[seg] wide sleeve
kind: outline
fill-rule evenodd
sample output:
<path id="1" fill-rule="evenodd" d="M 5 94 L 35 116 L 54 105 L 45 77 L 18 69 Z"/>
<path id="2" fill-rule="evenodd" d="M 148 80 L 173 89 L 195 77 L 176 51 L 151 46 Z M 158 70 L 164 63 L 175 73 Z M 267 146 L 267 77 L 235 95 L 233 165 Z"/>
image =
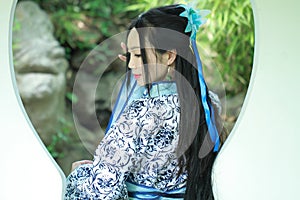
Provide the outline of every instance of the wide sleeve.
<path id="1" fill-rule="evenodd" d="M 128 175 L 135 167 L 136 159 L 136 149 L 135 145 L 138 135 L 141 130 L 141 126 L 139 122 L 140 115 L 146 112 L 142 104 L 138 103 L 131 106 L 123 112 L 119 118 L 112 126 L 95 151 L 93 165 L 82 165 L 75 169 L 67 178 L 65 197 L 66 200 L 73 199 L 71 200 L 84 199 L 99 199 L 103 200 L 108 199 L 127 199 L 127 192 L 125 182 Z"/>

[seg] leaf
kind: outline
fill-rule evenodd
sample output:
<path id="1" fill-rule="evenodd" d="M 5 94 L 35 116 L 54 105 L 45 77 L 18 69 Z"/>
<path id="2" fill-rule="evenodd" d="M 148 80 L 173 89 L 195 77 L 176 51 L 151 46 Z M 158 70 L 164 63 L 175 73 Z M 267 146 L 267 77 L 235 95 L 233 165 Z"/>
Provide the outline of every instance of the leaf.
<path id="1" fill-rule="evenodd" d="M 74 93 L 68 92 L 66 94 L 67 99 L 68 99 L 73 103 L 77 103 L 78 102 L 78 98 Z"/>
<path id="2" fill-rule="evenodd" d="M 123 10 L 128 11 L 132 11 L 143 10 L 144 6 L 140 4 L 136 4 L 134 5 L 128 6 Z"/>

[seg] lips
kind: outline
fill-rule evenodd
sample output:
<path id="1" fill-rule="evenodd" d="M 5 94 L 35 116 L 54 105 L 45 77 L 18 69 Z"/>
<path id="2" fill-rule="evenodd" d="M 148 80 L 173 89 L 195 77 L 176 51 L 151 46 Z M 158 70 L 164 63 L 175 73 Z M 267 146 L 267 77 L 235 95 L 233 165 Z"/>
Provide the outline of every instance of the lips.
<path id="1" fill-rule="evenodd" d="M 135 79 L 139 79 L 141 76 L 141 74 L 133 74 L 133 75 Z"/>

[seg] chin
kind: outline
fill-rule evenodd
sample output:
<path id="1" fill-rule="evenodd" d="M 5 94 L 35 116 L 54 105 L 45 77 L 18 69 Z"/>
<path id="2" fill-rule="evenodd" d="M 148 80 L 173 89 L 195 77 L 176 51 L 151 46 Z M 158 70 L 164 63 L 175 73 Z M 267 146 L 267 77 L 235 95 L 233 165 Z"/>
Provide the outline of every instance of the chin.
<path id="1" fill-rule="evenodd" d="M 144 86 L 147 85 L 143 82 L 137 81 L 137 85 L 142 86 Z"/>

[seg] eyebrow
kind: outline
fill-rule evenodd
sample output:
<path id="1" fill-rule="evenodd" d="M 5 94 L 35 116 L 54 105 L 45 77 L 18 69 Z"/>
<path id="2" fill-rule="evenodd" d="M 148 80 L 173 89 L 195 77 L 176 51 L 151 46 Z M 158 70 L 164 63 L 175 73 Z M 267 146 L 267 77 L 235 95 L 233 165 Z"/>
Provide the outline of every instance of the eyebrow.
<path id="1" fill-rule="evenodd" d="M 128 51 L 131 51 L 136 49 L 140 49 L 140 47 L 136 46 L 130 48 L 128 48 Z"/>

